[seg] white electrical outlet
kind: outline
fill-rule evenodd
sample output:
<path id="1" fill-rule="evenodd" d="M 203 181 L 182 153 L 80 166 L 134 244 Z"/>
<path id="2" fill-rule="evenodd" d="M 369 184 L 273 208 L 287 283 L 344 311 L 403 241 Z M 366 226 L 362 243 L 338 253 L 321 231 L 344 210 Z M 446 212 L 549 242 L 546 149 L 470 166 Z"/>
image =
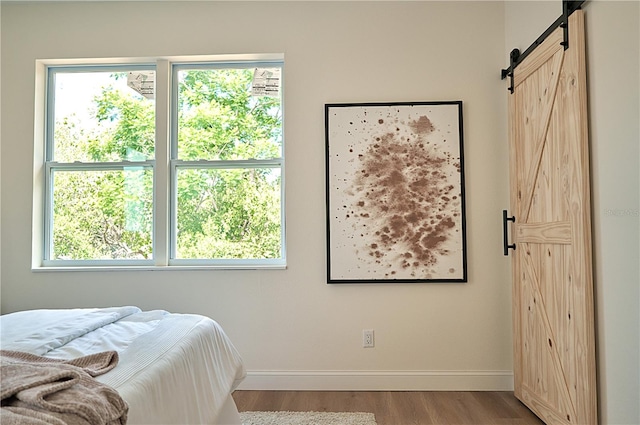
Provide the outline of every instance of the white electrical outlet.
<path id="1" fill-rule="evenodd" d="M 374 330 L 372 329 L 366 329 L 364 330 L 363 331 L 363 348 L 370 348 L 374 347 Z"/>

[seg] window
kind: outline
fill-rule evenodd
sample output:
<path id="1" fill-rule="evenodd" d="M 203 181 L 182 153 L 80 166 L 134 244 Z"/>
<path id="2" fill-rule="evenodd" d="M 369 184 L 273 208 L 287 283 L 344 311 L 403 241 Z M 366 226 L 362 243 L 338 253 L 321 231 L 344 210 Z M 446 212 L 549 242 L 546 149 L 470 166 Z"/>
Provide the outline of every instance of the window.
<path id="1" fill-rule="evenodd" d="M 285 265 L 283 110 L 281 83 L 282 60 L 192 60 L 188 62 L 160 60 L 152 63 L 44 65 L 47 82 L 43 162 L 44 175 L 43 190 L 42 236 L 43 247 L 33 264 L 47 267 L 128 266 L 281 267 Z"/>

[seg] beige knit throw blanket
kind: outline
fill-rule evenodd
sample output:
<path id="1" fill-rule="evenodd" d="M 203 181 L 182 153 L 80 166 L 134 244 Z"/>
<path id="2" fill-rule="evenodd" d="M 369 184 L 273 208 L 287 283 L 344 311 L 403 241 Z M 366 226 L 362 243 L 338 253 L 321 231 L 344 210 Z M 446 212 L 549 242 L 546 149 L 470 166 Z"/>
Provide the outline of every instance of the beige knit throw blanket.
<path id="1" fill-rule="evenodd" d="M 127 418 L 128 406 L 114 389 L 97 381 L 93 377 L 103 374 L 115 367 L 118 361 L 117 351 L 102 352 L 70 360 L 57 360 L 16 351 L 0 350 L 1 403 L 0 410 L 0 425 L 43 425 L 47 424 L 62 425 L 125 425 Z"/>

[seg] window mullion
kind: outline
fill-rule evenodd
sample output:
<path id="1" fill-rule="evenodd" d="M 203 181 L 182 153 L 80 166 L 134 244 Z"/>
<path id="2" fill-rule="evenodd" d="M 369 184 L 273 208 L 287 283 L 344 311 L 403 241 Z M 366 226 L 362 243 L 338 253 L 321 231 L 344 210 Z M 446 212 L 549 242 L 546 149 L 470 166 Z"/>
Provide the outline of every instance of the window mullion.
<path id="1" fill-rule="evenodd" d="M 158 60 L 156 64 L 156 81 L 155 94 L 156 108 L 155 149 L 156 167 L 154 171 L 154 224 L 153 243 L 154 261 L 157 266 L 168 266 L 170 251 L 170 227 L 171 183 L 170 162 L 171 106 L 171 63 L 167 60 Z"/>

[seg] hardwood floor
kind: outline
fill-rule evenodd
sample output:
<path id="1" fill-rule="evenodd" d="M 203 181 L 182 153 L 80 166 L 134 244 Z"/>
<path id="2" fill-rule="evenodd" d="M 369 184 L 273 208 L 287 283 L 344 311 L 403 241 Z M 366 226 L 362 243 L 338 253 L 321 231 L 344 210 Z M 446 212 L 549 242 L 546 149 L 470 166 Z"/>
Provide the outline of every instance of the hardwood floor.
<path id="1" fill-rule="evenodd" d="M 346 412 L 350 411 L 371 412 L 375 414 L 377 425 L 420 425 L 424 424 L 461 425 L 487 425 L 491 424 L 518 425 L 539 425 L 544 424 L 509 392 L 427 392 L 413 391 L 409 392 L 397 391 L 235 391 L 233 396 L 239 411 L 315 411 Z"/>

